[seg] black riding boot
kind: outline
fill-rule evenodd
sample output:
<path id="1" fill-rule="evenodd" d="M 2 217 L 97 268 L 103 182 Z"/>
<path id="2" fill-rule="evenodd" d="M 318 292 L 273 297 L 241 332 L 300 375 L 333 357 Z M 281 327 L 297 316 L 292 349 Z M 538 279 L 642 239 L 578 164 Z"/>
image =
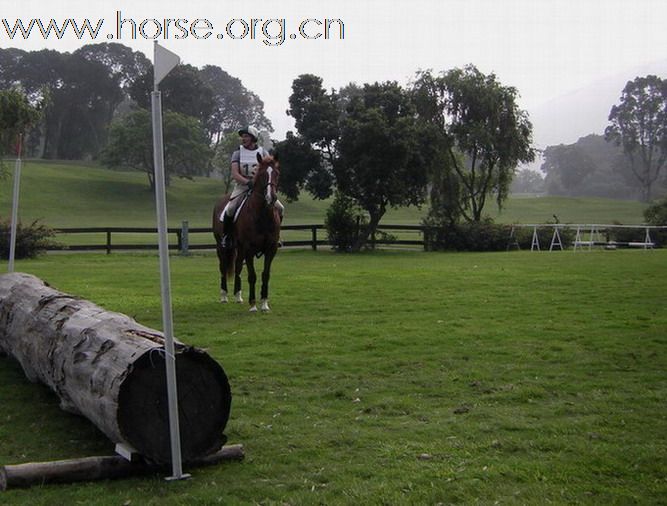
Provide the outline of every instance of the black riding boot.
<path id="1" fill-rule="evenodd" d="M 233 247 L 233 230 L 234 222 L 233 217 L 229 217 L 225 212 L 223 222 L 223 228 L 224 234 L 221 240 L 221 244 L 222 248 L 229 248 Z"/>

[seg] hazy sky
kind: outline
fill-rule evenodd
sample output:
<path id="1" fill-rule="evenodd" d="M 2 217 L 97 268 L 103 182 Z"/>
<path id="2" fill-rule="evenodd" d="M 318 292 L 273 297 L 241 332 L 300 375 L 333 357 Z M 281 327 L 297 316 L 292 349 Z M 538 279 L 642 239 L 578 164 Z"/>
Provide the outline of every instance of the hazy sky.
<path id="1" fill-rule="evenodd" d="M 140 25 L 145 19 L 158 19 L 164 27 L 164 18 L 201 20 L 195 34 L 206 35 L 206 20 L 213 26 L 212 35 L 204 39 L 174 37 L 183 33 L 172 26 L 169 39 L 158 38 L 161 44 L 181 56 L 183 62 L 200 67 L 206 64 L 218 65 L 241 80 L 245 86 L 259 95 L 276 130 L 274 137 L 281 138 L 294 123 L 285 115 L 293 79 L 304 72 L 322 76 L 326 88 L 337 88 L 350 82 L 363 83 L 393 79 L 406 85 L 418 69 L 444 70 L 474 62 L 483 73 L 495 72 L 502 83 L 519 89 L 522 107 L 532 111 L 550 100 L 602 78 L 642 65 L 667 61 L 667 2 L 663 0 L 439 0 L 388 1 L 340 0 L 326 2 L 291 0 L 257 0 L 241 2 L 191 0 L 131 1 L 2 1 L 0 16 L 12 26 L 18 17 L 26 24 L 32 18 L 64 20 L 89 18 L 94 25 L 104 19 L 97 42 L 112 41 L 106 36 L 116 34 L 117 12 Z M 34 32 L 29 40 L 9 39 L 0 23 L 0 47 L 16 47 L 26 50 L 46 48 L 70 52 L 92 40 L 79 40 L 73 35 L 45 40 Z M 298 33 L 299 23 L 306 19 L 340 19 L 344 24 L 344 40 L 339 38 L 338 24 L 332 24 L 332 38 L 303 39 Z M 120 42 L 152 57 L 152 40 L 131 40 L 131 27 L 126 23 Z M 324 30 L 313 20 L 303 28 L 311 38 Z M 277 20 L 262 25 L 267 19 L 285 19 L 284 42 L 277 45 L 282 28 Z M 254 41 L 249 33 L 242 39 L 245 21 L 249 27 L 256 18 Z M 155 21 L 144 23 L 145 35 L 152 37 L 156 32 Z M 232 19 L 231 32 L 233 40 L 225 29 Z M 263 25 L 270 37 L 261 34 Z"/>

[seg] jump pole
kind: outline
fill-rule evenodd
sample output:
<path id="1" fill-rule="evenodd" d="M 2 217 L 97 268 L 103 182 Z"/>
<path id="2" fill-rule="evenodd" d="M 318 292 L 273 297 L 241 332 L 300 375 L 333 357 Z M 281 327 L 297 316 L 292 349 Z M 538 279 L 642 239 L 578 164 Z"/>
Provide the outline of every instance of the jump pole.
<path id="1" fill-rule="evenodd" d="M 8 272 L 10 273 L 14 272 L 14 264 L 16 245 L 16 237 L 18 217 L 19 193 L 20 189 L 21 167 L 22 163 L 21 159 L 22 141 L 22 134 L 19 134 L 17 149 L 17 155 L 14 172 L 12 209 L 11 219 L 10 240 L 10 247 L 8 263 Z"/>
<path id="2" fill-rule="evenodd" d="M 155 40 L 154 45 L 154 89 L 151 95 L 154 157 L 156 209 L 158 230 L 160 267 L 163 330 L 165 341 L 165 355 L 172 466 L 172 475 L 166 480 L 179 480 L 189 478 L 190 474 L 183 474 L 180 437 L 174 343 L 170 280 L 165 179 L 162 122 L 161 94 L 158 88 L 158 83 L 181 61 L 178 56 L 162 47 Z"/>

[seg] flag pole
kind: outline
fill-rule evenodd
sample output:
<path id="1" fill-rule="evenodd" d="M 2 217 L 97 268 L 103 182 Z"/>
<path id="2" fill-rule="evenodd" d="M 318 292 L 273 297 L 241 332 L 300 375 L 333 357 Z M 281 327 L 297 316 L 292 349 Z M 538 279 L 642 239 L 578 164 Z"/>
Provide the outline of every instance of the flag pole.
<path id="1" fill-rule="evenodd" d="M 8 272 L 10 273 L 14 272 L 14 264 L 16 248 L 16 240 L 18 216 L 19 194 L 20 187 L 21 169 L 22 134 L 19 134 L 17 148 L 17 155 L 14 172 L 12 210 L 11 218 L 10 241 L 10 247 L 8 263 Z"/>
<path id="2" fill-rule="evenodd" d="M 158 229 L 163 329 L 165 341 L 165 356 L 170 436 L 172 464 L 172 474 L 167 480 L 177 480 L 189 478 L 190 474 L 183 474 L 182 463 L 178 403 L 172 309 L 171 298 L 169 257 L 167 227 L 167 218 L 163 140 L 161 94 L 158 88 L 158 84 L 161 79 L 158 75 L 158 45 L 156 40 L 154 46 L 154 89 L 151 95 L 154 157 L 156 209 Z"/>

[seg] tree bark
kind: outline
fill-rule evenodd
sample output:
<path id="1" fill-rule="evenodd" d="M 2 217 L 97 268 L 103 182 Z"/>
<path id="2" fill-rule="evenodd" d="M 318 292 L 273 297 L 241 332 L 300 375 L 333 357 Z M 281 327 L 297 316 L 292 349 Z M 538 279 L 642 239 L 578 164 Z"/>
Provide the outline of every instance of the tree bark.
<path id="1" fill-rule="evenodd" d="M 158 464 L 171 462 L 166 383 L 164 339 L 161 332 L 142 326 L 126 315 L 107 311 L 91 302 L 57 291 L 35 277 L 24 273 L 13 273 L 0 276 L 0 350 L 18 360 L 29 380 L 43 382 L 59 396 L 61 409 L 86 416 L 113 442 L 128 445 L 148 460 Z M 226 440 L 223 432 L 230 413 L 231 395 L 228 380 L 221 366 L 202 350 L 176 342 L 176 364 L 182 458 L 187 463 L 218 450 Z"/>

